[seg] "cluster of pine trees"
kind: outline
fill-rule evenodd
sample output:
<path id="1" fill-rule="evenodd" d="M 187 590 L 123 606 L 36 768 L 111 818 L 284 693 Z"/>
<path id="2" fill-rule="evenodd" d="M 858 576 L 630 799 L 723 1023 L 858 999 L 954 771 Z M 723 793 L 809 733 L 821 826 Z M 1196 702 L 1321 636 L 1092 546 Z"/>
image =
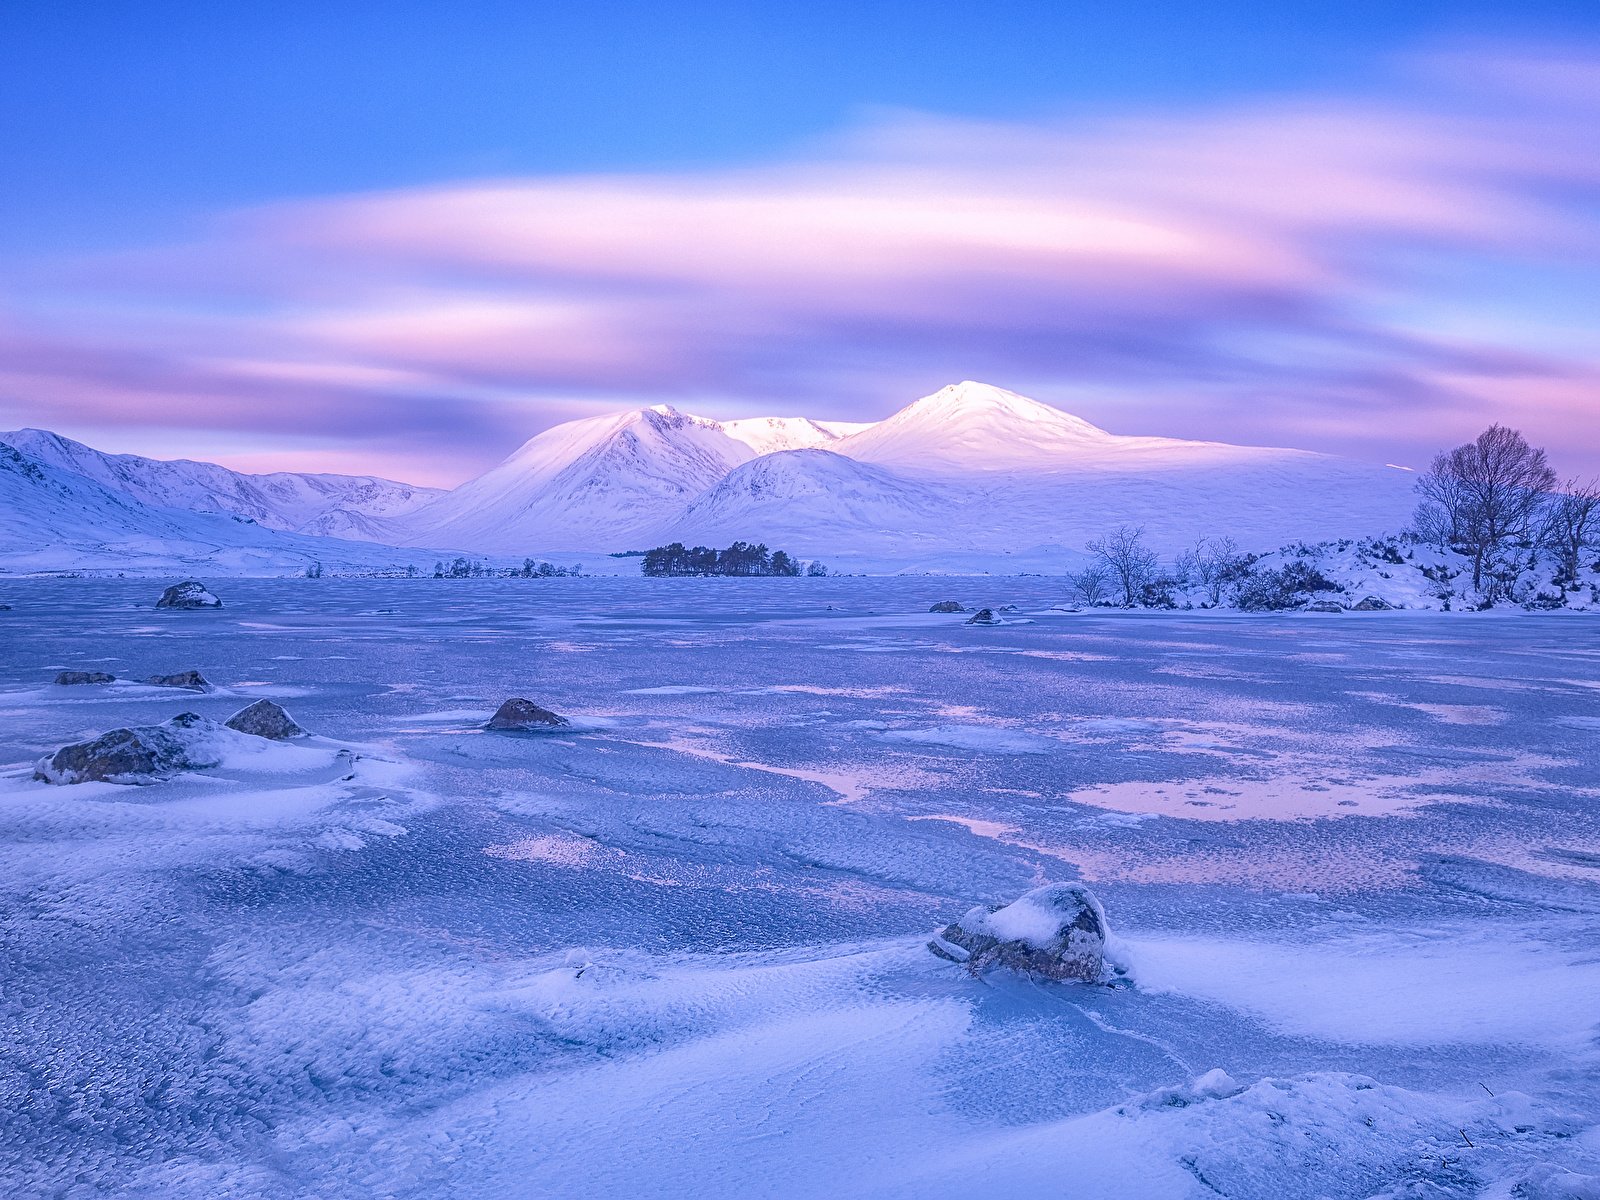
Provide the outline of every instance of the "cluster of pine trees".
<path id="1" fill-rule="evenodd" d="M 782 550 L 770 551 L 765 544 L 752 545 L 739 540 L 726 549 L 718 550 L 703 546 L 687 547 L 679 542 L 645 551 L 642 562 L 642 573 L 647 576 L 795 576 L 801 574 L 801 565 Z"/>

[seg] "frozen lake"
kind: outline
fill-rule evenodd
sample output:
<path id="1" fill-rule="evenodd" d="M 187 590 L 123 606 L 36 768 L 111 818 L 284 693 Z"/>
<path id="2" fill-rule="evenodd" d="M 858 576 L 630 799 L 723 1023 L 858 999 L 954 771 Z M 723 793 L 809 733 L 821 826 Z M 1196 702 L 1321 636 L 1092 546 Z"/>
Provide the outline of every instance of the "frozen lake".
<path id="1" fill-rule="evenodd" d="M 13 1196 L 617 1197 L 632 1196 L 1581 1197 L 1600 1195 L 1600 983 L 1600 621 L 1582 617 L 1470 614 L 1229 615 L 1059 612 L 1060 582 L 1047 579 L 558 580 L 519 581 L 215 581 L 221 612 L 156 612 L 152 581 L 7 581 L 0 588 L 0 839 L 0 1191 Z M 1112 987 L 970 976 L 924 949 L 930 932 L 968 909 L 1059 879 L 1093 887 L 1131 965 L 1131 985 Z M 32 763 L 63 744 L 190 710 L 219 719 L 264 696 L 357 758 L 304 751 L 142 787 L 34 783 Z M 510 695 L 526 696 L 578 722 L 561 736 L 496 735 L 480 727 Z M 218 689 L 204 696 L 136 684 L 54 687 L 61 668 L 104 670 L 126 680 L 197 667 Z M 925 611 L 944 598 L 1020 609 L 998 628 Z"/>

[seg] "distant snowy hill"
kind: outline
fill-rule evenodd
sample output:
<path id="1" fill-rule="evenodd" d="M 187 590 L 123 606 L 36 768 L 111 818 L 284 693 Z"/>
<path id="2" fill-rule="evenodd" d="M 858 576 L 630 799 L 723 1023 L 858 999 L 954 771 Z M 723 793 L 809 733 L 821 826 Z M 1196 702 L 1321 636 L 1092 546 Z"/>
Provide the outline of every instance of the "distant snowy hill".
<path id="1" fill-rule="evenodd" d="M 382 534 L 381 520 L 404 515 L 442 493 L 438 490 L 370 476 L 281 472 L 260 475 L 237 472 L 209 462 L 153 459 L 131 454 L 108 454 L 49 431 L 26 429 L 0 435 L 0 440 L 38 461 L 87 478 L 151 506 L 242 515 L 272 529 L 359 538 Z"/>
<path id="2" fill-rule="evenodd" d="M 635 548 L 672 540 L 723 544 L 736 538 L 763 540 L 802 555 L 876 568 L 950 555 L 968 563 L 975 556 L 1016 556 L 1059 545 L 1077 547 L 1121 523 L 1144 525 L 1155 548 L 1172 553 L 1202 536 L 1226 532 L 1248 547 L 1380 532 L 1403 526 L 1414 505 L 1411 473 L 1310 452 L 1113 434 L 1055 408 L 996 387 L 969 382 L 941 389 L 875 424 L 849 425 L 786 417 L 719 422 L 660 407 L 564 424 L 537 436 L 499 467 L 394 523 L 405 543 L 450 544 L 486 552 Z"/>
<path id="3" fill-rule="evenodd" d="M 405 565 L 409 560 L 425 566 L 426 555 L 357 542 L 284 533 L 236 516 L 152 506 L 85 476 L 55 467 L 0 441 L 0 569 L 15 572 L 78 570 L 160 571 L 202 567 L 233 574 L 292 574 L 317 561 L 332 569 L 376 569 Z"/>

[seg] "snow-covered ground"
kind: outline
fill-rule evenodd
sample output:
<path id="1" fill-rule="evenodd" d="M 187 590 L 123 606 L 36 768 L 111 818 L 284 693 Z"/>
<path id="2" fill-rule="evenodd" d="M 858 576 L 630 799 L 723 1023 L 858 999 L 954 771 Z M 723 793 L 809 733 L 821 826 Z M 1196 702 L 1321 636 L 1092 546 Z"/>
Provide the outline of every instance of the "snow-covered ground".
<path id="1" fill-rule="evenodd" d="M 1600 628 L 1588 613 L 1062 613 L 1057 579 L 221 581 L 221 611 L 155 612 L 149 581 L 22 580 L 0 590 L 0 981 L 0 1194 L 76 1197 L 974 1197 L 1594 1197 L 1600 1193 Z M 972 907 L 1071 879 L 1095 890 L 1131 974 L 1115 987 L 973 976 L 926 951 L 929 934 Z M 143 787 L 34 782 L 33 762 L 63 744 L 190 710 L 219 719 L 263 696 L 277 700 L 319 739 L 229 758 L 217 769 Z M 511 694 L 575 718 L 556 735 L 495 735 L 480 725 Z M 202 695 L 137 684 L 55 687 L 64 667 L 138 679 L 194 667 L 218 688 Z M 993 628 L 926 611 L 944 598 L 1021 610 Z"/>

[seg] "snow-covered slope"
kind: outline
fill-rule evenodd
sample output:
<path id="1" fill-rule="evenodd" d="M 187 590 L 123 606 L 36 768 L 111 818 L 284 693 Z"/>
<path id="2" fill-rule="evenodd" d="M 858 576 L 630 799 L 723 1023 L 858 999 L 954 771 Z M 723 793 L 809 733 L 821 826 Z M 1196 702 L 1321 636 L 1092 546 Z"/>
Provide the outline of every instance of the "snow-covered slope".
<path id="1" fill-rule="evenodd" d="M 833 544 L 877 548 L 918 540 L 949 511 L 951 500 L 942 489 L 901 477 L 878 467 L 819 449 L 801 449 L 768 454 L 739 466 L 694 501 L 680 518 L 661 528 L 660 539 L 722 545 L 752 536 L 778 547 L 804 544 L 816 548 L 820 529 Z"/>
<path id="2" fill-rule="evenodd" d="M 292 574 L 317 561 L 332 569 L 375 569 L 424 562 L 427 556 L 364 543 L 283 533 L 240 517 L 151 506 L 85 476 L 54 467 L 0 441 L 0 570 L 19 572 L 67 570 L 153 570 L 202 565 L 215 574 Z"/>
<path id="3" fill-rule="evenodd" d="M 442 493 L 440 489 L 422 487 L 371 476 L 281 472 L 260 475 L 237 472 L 213 463 L 184 460 L 158 460 L 130 454 L 108 454 L 49 431 L 26 429 L 0 435 L 0 440 L 43 464 L 78 474 L 151 506 L 242 515 L 274 530 L 335 533 L 339 536 L 366 537 L 364 522 L 402 516 Z M 351 517 L 325 520 L 332 513 L 344 513 Z"/>
<path id="4" fill-rule="evenodd" d="M 718 422 L 684 414 L 666 405 L 563 424 L 534 437 L 498 467 L 421 508 L 406 521 L 405 544 L 456 545 L 480 552 L 520 553 L 526 550 L 631 549 L 637 534 L 679 514 L 698 495 L 755 455 L 750 445 L 729 435 Z"/>

